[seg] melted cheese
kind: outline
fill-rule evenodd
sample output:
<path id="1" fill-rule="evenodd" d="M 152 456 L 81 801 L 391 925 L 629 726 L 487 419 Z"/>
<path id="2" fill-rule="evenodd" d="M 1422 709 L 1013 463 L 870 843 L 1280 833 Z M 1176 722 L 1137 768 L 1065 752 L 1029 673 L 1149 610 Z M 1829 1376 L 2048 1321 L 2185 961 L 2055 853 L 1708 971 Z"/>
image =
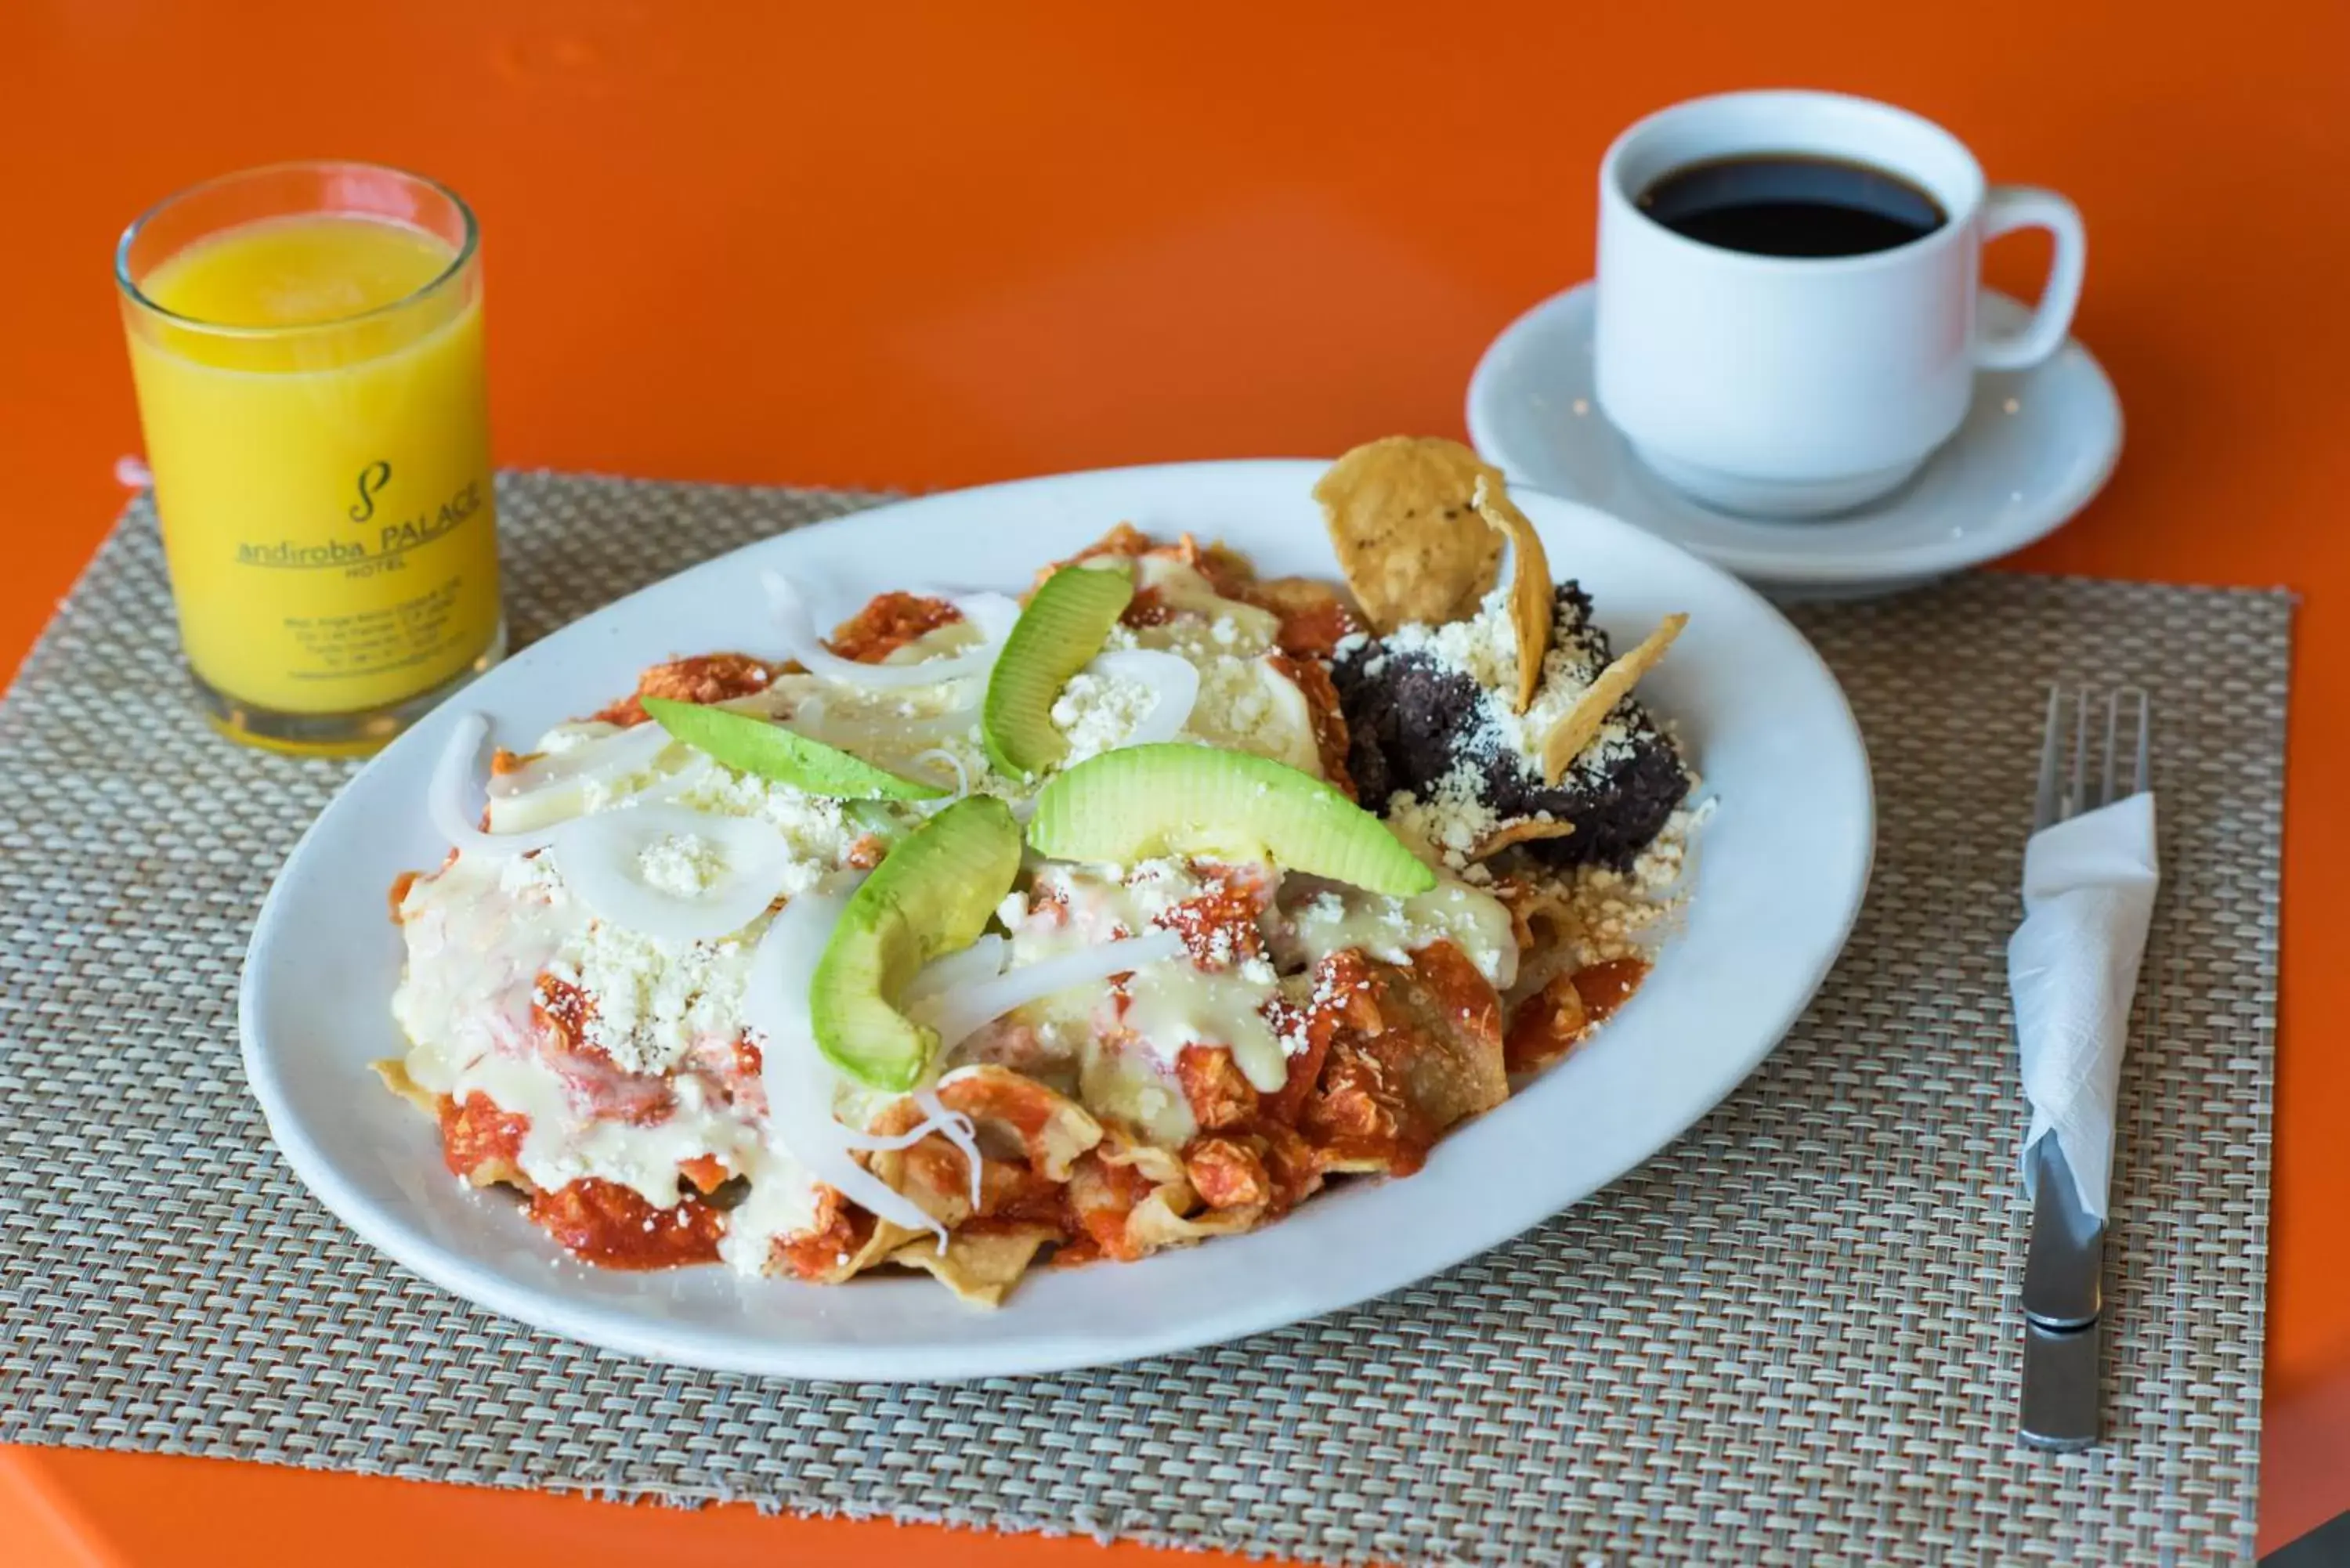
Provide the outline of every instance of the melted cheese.
<path id="1" fill-rule="evenodd" d="M 1144 646 L 1165 645 L 1184 652 L 1180 643 L 1202 636 L 1219 651 L 1253 656 L 1273 647 L 1280 628 L 1280 618 L 1270 611 L 1218 595 L 1205 577 L 1191 566 L 1170 556 L 1146 555 L 1134 563 L 1137 589 L 1152 588 L 1165 606 L 1198 618 L 1195 622 L 1171 621 L 1146 631 Z M 1149 631 L 1167 640 L 1162 645 L 1149 640 Z"/>
<path id="2" fill-rule="evenodd" d="M 1310 707 L 1303 691 L 1266 657 L 1242 659 L 1225 657 L 1202 663 L 1201 697 L 1184 732 L 1194 738 L 1219 748 L 1253 753 L 1287 764 L 1319 778 L 1324 774 Z"/>
<path id="3" fill-rule="evenodd" d="M 1127 987 L 1129 1001 L 1122 1022 L 1170 1069 L 1185 1046 L 1223 1044 L 1231 1049 L 1235 1064 L 1259 1091 L 1277 1092 L 1286 1081 L 1286 1056 L 1262 1009 L 1277 993 L 1278 979 L 1270 965 L 1259 961 L 1220 973 L 1203 972 L 1186 961 L 1154 964 L 1134 974 Z"/>
<path id="4" fill-rule="evenodd" d="M 1085 1051 L 1078 1085 L 1081 1102 L 1098 1116 L 1120 1123 L 1149 1142 L 1161 1147 L 1180 1148 L 1199 1130 L 1186 1095 L 1157 1059 L 1134 1057 L 1113 1050 Z"/>
<path id="5" fill-rule="evenodd" d="M 726 1232 L 720 1241 L 721 1259 L 738 1272 L 753 1276 L 770 1272 L 774 1242 L 814 1230 L 817 1216 L 817 1183 L 775 1140 L 761 1138 L 737 1152 L 740 1162 L 731 1168 L 749 1180 L 749 1194 L 728 1213 Z"/>
<path id="6" fill-rule="evenodd" d="M 541 974 L 577 985 L 593 1004 L 584 1031 L 622 1070 L 660 1075 L 682 1066 L 696 1051 L 728 1048 L 740 1034 L 743 979 L 764 919 L 720 942 L 668 942 L 594 921 L 565 886 L 552 855 L 495 857 L 460 855 L 446 869 L 414 882 L 400 911 L 408 961 L 393 1000 L 393 1014 L 412 1044 L 404 1065 L 421 1088 L 461 1100 L 478 1096 L 529 1122 L 515 1162 L 528 1180 L 549 1190 L 585 1177 L 623 1184 L 660 1208 L 677 1202 L 681 1163 L 709 1157 L 751 1181 L 751 1193 L 730 1215 L 721 1256 L 743 1273 L 765 1271 L 775 1240 L 806 1231 L 816 1222 L 816 1183 L 764 1135 L 764 1119 L 711 1094 L 702 1077 L 683 1072 L 667 1080 L 675 1103 L 666 1117 L 647 1127 L 597 1114 L 589 1096 L 550 1064 L 532 1007 Z M 860 829 L 832 802 L 715 768 L 687 796 L 696 810 L 761 818 L 778 827 L 793 849 L 786 890 L 819 886 L 837 872 Z M 544 811 L 553 820 L 614 804 L 626 793 L 562 780 L 549 790 L 508 797 L 500 806 Z"/>
<path id="7" fill-rule="evenodd" d="M 1136 561 L 1137 588 L 1152 588 L 1177 616 L 1151 626 L 1114 628 L 1106 646 L 1113 649 L 1138 648 L 1174 652 L 1192 663 L 1201 675 L 1199 698 L 1182 733 L 1191 739 L 1224 749 L 1253 752 L 1322 777 L 1321 756 L 1305 693 L 1271 661 L 1281 620 L 1271 611 L 1217 595 L 1202 575 L 1180 561 L 1163 556 L 1144 556 Z M 1116 684 L 1093 680 L 1055 720 L 1069 736 L 1075 749 L 1088 756 L 1119 743 L 1146 706 L 1132 693 L 1093 688 Z"/>
<path id="8" fill-rule="evenodd" d="M 1273 964 L 1260 958 L 1204 971 L 1187 958 L 1145 965 L 1126 982 L 1122 1010 L 1118 993 L 1106 984 L 1078 987 L 1017 1010 L 1014 1017 L 1045 1040 L 1076 1042 L 1088 1105 L 1097 1091 L 1117 1102 L 1103 1107 L 1145 1127 L 1176 1127 L 1172 1109 L 1154 1103 L 1151 1090 L 1171 1093 L 1178 1107 L 1185 1104 L 1173 1070 L 1184 1047 L 1195 1044 L 1228 1046 L 1243 1075 L 1263 1092 L 1277 1091 L 1286 1080 L 1285 1050 L 1262 1012 L 1280 985 Z M 1012 966 L 1152 929 L 1170 909 L 1206 891 L 1206 885 L 1186 862 L 1170 858 L 1143 862 L 1121 878 L 1107 868 L 1051 865 L 1038 868 L 1031 887 L 1045 898 L 1010 900 L 1002 913 L 1011 932 Z M 1118 1038 L 1121 1028 L 1139 1048 L 1135 1053 L 1100 1044 Z"/>
<path id="9" fill-rule="evenodd" d="M 1275 929 L 1275 947 L 1284 961 L 1311 967 L 1331 953 L 1358 948 L 1376 960 L 1399 965 L 1409 964 L 1411 953 L 1440 939 L 1457 946 L 1497 990 L 1506 990 L 1514 981 L 1520 953 L 1508 909 L 1490 894 L 1448 877 L 1430 891 L 1403 900 L 1333 884 L 1289 904 Z"/>
<path id="10" fill-rule="evenodd" d="M 392 1002 L 393 1016 L 411 1041 L 459 1063 L 494 1051 L 529 1050 L 536 1036 L 532 1010 L 535 982 L 565 942 L 587 923 L 543 856 L 498 859 L 462 854 L 442 872 L 415 879 L 400 910 L 408 961 Z M 412 1077 L 437 1092 L 448 1092 L 444 1085 L 426 1082 L 411 1063 Z"/>
<path id="11" fill-rule="evenodd" d="M 977 732 L 983 681 L 970 678 L 916 687 L 858 688 L 809 675 L 779 676 L 767 691 L 737 706 L 782 720 L 797 732 L 904 775 L 951 785 L 957 782 L 922 756 L 933 749 L 943 750 L 964 763 L 974 782 L 989 768 Z M 958 623 L 926 635 L 899 654 L 966 630 Z"/>

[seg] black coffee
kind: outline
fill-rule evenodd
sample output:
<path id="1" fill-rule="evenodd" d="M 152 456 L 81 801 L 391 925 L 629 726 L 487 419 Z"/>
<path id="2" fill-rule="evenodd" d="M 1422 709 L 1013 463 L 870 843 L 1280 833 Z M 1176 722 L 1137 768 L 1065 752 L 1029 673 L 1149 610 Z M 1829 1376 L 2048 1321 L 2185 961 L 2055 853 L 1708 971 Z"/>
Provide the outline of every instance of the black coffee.
<path id="1" fill-rule="evenodd" d="M 1638 196 L 1638 204 L 1657 222 L 1686 237 L 1721 248 L 1766 255 L 1816 258 L 1858 255 L 1887 250 L 1932 234 L 1948 221 L 1935 198 L 1894 173 L 1863 164 L 1805 155 L 1763 153 L 1715 160 L 1684 166 L 1662 175 Z"/>

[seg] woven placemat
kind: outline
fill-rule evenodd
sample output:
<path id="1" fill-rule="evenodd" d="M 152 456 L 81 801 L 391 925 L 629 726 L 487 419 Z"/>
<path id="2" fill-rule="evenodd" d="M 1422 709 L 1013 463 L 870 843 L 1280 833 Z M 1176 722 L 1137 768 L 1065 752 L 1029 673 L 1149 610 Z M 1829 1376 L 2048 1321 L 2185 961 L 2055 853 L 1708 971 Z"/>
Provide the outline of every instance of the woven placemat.
<path id="1" fill-rule="evenodd" d="M 2204 1561 L 2250 1554 L 2255 1507 L 2288 602 L 2284 597 L 1997 575 L 1800 618 L 1850 691 L 1876 763 L 1883 821 L 1875 888 L 1847 955 L 1785 1045 L 1722 1108 L 1632 1177 L 1510 1246 L 1361 1310 L 1217 1350 L 1088 1374 L 911 1389 L 798 1384 L 677 1371 L 611 1358 L 492 1318 L 384 1263 L 299 1189 L 276 1158 L 238 1068 L 232 1001 L 247 929 L 276 865 L 349 768 L 250 753 L 209 736 L 183 697 L 152 513 L 134 504 L 0 705 L 0 1439 L 237 1458 L 422 1479 L 1097 1533 L 1344 1563 Z M 2125 1091 L 2109 1276 L 2108 1444 L 2081 1457 L 2040 1457 L 2014 1445 L 2016 1288 L 2025 1217 L 2010 1176 L 2022 1112 L 2007 1041 L 2002 966 L 2049 680 L 2143 682 L 2155 695 L 2166 873 Z M 527 639 L 692 560 L 874 498 L 524 474 L 501 483 L 515 632 Z"/>

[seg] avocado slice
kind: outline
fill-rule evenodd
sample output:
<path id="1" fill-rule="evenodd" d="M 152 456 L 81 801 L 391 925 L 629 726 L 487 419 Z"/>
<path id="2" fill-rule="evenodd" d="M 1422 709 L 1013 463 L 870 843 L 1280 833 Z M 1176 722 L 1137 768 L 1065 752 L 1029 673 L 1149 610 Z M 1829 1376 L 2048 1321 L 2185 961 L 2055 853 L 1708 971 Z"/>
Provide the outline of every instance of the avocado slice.
<path id="1" fill-rule="evenodd" d="M 1133 581 L 1127 572 L 1066 566 L 1057 570 L 1035 590 L 1012 629 L 990 676 L 982 711 L 982 740 L 992 763 L 1008 777 L 1025 781 L 1067 754 L 1067 742 L 1051 722 L 1051 709 L 1069 678 L 1094 658 L 1134 596 Z"/>
<path id="2" fill-rule="evenodd" d="M 847 753 L 755 716 L 715 707 L 648 696 L 640 700 L 648 714 L 675 739 L 726 765 L 822 796 L 847 800 L 913 800 L 942 798 L 949 791 L 887 771 Z"/>
<path id="3" fill-rule="evenodd" d="M 992 796 L 974 794 L 939 812 L 892 850 L 849 899 L 815 971 L 809 998 L 813 1032 L 819 1049 L 842 1073 L 872 1089 L 902 1093 L 920 1084 L 941 1043 L 936 1033 L 900 1013 L 894 1001 L 925 962 L 972 945 L 1010 888 L 1022 863 L 1021 830 L 1005 803 Z"/>
<path id="4" fill-rule="evenodd" d="M 1329 785 L 1296 768 L 1253 754 L 1176 742 L 1123 748 L 1091 758 L 1049 781 L 1038 794 L 1028 832 L 1029 846 L 1048 857 L 1128 865 L 1161 855 L 1201 855 L 1232 859 L 1271 859 L 1275 865 L 1393 896 L 1410 896 L 1433 888 L 1436 876 L 1374 815 Z"/>

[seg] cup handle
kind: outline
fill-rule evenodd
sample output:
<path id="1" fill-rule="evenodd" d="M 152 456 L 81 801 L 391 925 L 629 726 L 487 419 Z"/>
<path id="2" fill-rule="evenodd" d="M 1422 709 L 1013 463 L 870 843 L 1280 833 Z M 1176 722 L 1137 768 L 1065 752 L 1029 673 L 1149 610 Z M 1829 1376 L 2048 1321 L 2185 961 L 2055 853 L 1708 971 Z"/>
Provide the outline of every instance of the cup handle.
<path id="1" fill-rule="evenodd" d="M 2055 352 L 2064 342 L 2080 297 L 2085 268 L 2085 230 L 2076 208 L 2061 194 L 2034 186 L 1998 185 L 1988 192 L 1981 210 L 1980 237 L 1982 244 L 2025 227 L 2047 228 L 2055 242 L 2050 273 L 2031 321 L 2018 332 L 1997 336 L 1979 333 L 1973 350 L 1976 366 L 1988 370 L 2020 370 L 2034 366 Z"/>

